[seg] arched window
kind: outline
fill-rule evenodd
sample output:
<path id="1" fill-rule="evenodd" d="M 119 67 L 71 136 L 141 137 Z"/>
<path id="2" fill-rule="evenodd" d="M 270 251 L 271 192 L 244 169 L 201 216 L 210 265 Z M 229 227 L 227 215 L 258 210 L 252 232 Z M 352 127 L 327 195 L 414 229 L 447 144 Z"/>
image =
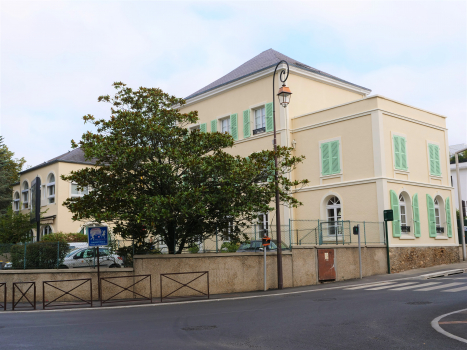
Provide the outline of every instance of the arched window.
<path id="1" fill-rule="evenodd" d="M 45 236 L 45 235 L 53 233 L 52 227 L 49 225 L 47 225 L 42 228 L 41 236 Z"/>
<path id="2" fill-rule="evenodd" d="M 399 217 L 401 229 L 401 233 L 409 233 L 411 232 L 412 220 L 412 212 L 410 200 L 410 196 L 405 192 L 401 192 L 399 195 Z"/>
<path id="3" fill-rule="evenodd" d="M 22 187 L 22 209 L 26 209 L 30 206 L 28 206 L 29 198 L 29 186 L 27 181 L 24 181 Z"/>
<path id="4" fill-rule="evenodd" d="M 444 234 L 445 232 L 445 222 L 446 224 L 445 215 L 444 202 L 440 196 L 436 196 L 434 199 L 434 210 L 435 214 L 436 232 L 438 234 Z"/>
<path id="5" fill-rule="evenodd" d="M 338 222 L 342 220 L 341 213 L 341 204 L 340 199 L 336 196 L 332 196 L 327 202 L 326 206 L 327 220 L 328 222 L 327 226 L 328 230 L 328 234 L 331 235 L 342 234 L 340 227 Z"/>
<path id="6" fill-rule="evenodd" d="M 18 191 L 17 190 L 14 194 L 13 205 L 13 210 L 15 211 L 19 211 L 20 207 L 20 195 Z"/>
<path id="7" fill-rule="evenodd" d="M 55 203 L 55 177 L 53 173 L 50 173 L 47 179 L 47 193 L 48 203 L 50 204 Z"/>

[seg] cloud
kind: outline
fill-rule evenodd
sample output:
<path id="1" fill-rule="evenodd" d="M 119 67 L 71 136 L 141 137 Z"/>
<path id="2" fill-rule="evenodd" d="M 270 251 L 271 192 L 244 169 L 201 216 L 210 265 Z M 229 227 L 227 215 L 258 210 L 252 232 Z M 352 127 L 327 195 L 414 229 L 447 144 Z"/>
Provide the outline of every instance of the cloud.
<path id="1" fill-rule="evenodd" d="M 108 105 L 96 103 L 99 95 L 112 93 L 111 83 L 121 80 L 133 87 L 155 85 L 176 96 L 184 97 L 217 79 L 266 49 L 273 48 L 303 62 L 392 98 L 449 116 L 448 123 L 451 143 L 466 142 L 465 132 L 457 126 L 465 122 L 466 108 L 466 2 L 363 1 L 289 2 L 285 12 L 282 2 L 134 2 L 104 1 L 100 2 L 42 1 L 29 2 L 3 1 L 1 17 L 1 132 L 17 156 L 26 156 L 29 165 L 34 165 L 68 151 L 71 138 L 77 139 L 89 126 L 82 123 L 81 116 L 90 113 L 102 118 L 108 115 Z"/>

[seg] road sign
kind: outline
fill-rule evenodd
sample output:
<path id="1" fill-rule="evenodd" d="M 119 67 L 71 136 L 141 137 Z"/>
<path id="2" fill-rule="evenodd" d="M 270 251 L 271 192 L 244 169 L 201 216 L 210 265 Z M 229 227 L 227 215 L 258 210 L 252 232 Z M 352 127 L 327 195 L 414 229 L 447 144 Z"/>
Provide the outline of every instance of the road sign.
<path id="1" fill-rule="evenodd" d="M 108 227 L 89 227 L 88 230 L 88 245 L 91 247 L 104 246 L 108 245 Z"/>
<path id="2" fill-rule="evenodd" d="M 384 210 L 384 221 L 393 221 L 393 210 Z"/>
<path id="3" fill-rule="evenodd" d="M 265 236 L 262 239 L 262 245 L 266 247 L 270 245 L 270 241 L 271 239 L 269 237 Z"/>

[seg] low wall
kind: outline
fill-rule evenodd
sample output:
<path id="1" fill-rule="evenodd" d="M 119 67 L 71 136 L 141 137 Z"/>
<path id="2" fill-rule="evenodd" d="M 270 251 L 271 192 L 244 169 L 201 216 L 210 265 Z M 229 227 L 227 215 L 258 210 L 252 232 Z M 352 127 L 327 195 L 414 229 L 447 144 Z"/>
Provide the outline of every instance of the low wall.
<path id="1" fill-rule="evenodd" d="M 93 300 L 98 300 L 98 293 L 97 270 L 85 268 L 69 270 L 0 270 L 0 282 L 6 282 L 7 286 L 7 301 L 11 303 L 12 299 L 13 282 L 35 282 L 36 286 L 36 302 L 42 302 L 43 292 L 43 281 L 53 281 L 79 279 L 92 278 L 92 294 Z M 111 277 L 133 275 L 133 268 L 121 268 L 117 269 L 101 268 L 100 277 Z M 85 300 L 89 300 L 89 282 L 75 289 L 72 293 Z M 63 293 L 52 287 L 46 285 L 46 301 L 51 301 Z M 81 282 L 61 282 L 52 284 L 63 290 L 67 291 L 77 286 Z M 103 288 L 103 293 L 107 295 L 112 292 L 116 293 L 120 290 L 111 285 L 104 283 Z M 69 301 L 76 299 L 66 296 L 59 299 L 59 301 Z M 20 292 L 15 291 L 15 296 L 16 302 L 21 297 Z M 19 287 L 24 291 L 30 285 L 24 285 Z M 0 293 L 3 298 L 3 288 L 0 288 Z M 30 291 L 32 294 L 32 287 Z"/>
<path id="2" fill-rule="evenodd" d="M 411 269 L 428 267 L 440 265 L 457 263 L 461 261 L 462 251 L 459 252 L 459 246 L 453 246 L 437 247 L 390 247 L 391 272 L 394 273 L 410 270 Z"/>
<path id="3" fill-rule="evenodd" d="M 153 275 L 152 292 L 154 297 L 160 297 L 160 274 L 175 273 L 205 271 L 209 271 L 210 293 L 215 294 L 233 293 L 263 290 L 264 283 L 263 272 L 263 253 L 243 253 L 201 254 L 166 255 L 143 255 L 135 256 L 134 264 L 135 274 L 149 274 Z M 283 284 L 284 288 L 318 284 L 317 250 L 321 248 L 312 246 L 308 247 L 303 246 L 294 248 L 292 252 L 283 252 Z M 325 249 L 334 249 L 335 257 L 336 280 L 345 280 L 359 277 L 358 249 L 339 246 L 326 246 Z M 386 248 L 381 246 L 369 247 L 362 247 L 362 266 L 363 276 L 368 276 L 387 273 L 386 256 Z M 267 289 L 277 289 L 277 253 L 267 253 Z M 182 285 L 163 277 L 163 296 L 167 295 Z M 184 284 L 198 276 L 197 274 L 168 276 Z M 190 284 L 193 288 L 206 292 L 206 279 L 202 277 Z M 183 288 L 174 295 L 179 296 L 195 295 L 199 294 L 188 288 Z"/>

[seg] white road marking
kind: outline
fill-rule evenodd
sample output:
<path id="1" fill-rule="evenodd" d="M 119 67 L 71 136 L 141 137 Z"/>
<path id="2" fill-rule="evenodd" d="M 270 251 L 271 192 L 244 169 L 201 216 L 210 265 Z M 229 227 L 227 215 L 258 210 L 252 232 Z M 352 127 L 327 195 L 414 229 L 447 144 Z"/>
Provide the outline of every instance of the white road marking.
<path id="1" fill-rule="evenodd" d="M 467 343 L 467 339 L 462 338 L 452 334 L 446 331 L 439 326 L 439 321 L 443 318 L 452 314 L 458 313 L 460 312 L 467 311 L 467 309 L 463 309 L 461 310 L 460 310 L 445 314 L 438 317 L 434 319 L 431 323 L 432 327 L 437 331 L 442 334 L 453 339 L 457 340 L 461 342 Z"/>
<path id="2" fill-rule="evenodd" d="M 442 292 L 456 292 L 460 291 L 467 290 L 467 286 L 463 286 L 463 287 L 454 288 L 454 289 L 443 290 Z"/>
<path id="3" fill-rule="evenodd" d="M 394 286 L 394 283 L 396 282 L 380 282 L 378 283 L 362 285 L 356 287 L 346 288 L 343 289 L 347 290 L 354 290 L 366 288 L 371 287 L 375 287 L 384 285 L 388 285 L 390 284 Z"/>
<path id="4" fill-rule="evenodd" d="M 414 288 L 425 287 L 441 283 L 439 282 L 432 282 L 428 283 L 420 284 L 408 286 L 398 288 L 390 289 L 389 290 L 397 291 L 410 289 Z"/>
<path id="5" fill-rule="evenodd" d="M 417 289 L 414 291 L 428 291 L 445 288 L 458 285 L 465 284 L 463 283 L 459 283 L 458 282 L 454 283 L 444 284 L 440 285 L 426 288 Z"/>
<path id="6" fill-rule="evenodd" d="M 386 286 L 375 287 L 377 288 L 364 289 L 367 290 L 379 290 L 391 288 L 397 286 L 395 285 L 384 285 Z M 418 282 L 405 282 L 407 283 L 403 283 L 396 285 L 398 286 L 413 285 L 411 284 L 420 283 Z"/>

